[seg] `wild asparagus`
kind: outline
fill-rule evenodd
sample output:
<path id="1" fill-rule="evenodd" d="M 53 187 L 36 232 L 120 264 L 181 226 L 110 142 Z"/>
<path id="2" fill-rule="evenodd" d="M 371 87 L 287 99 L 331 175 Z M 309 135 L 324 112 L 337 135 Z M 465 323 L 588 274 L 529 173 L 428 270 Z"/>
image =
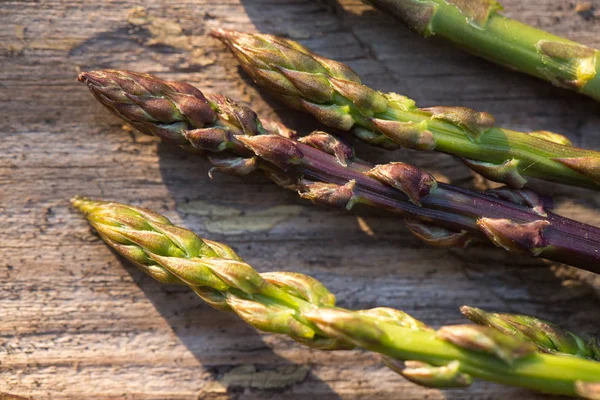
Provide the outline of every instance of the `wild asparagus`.
<path id="1" fill-rule="evenodd" d="M 567 137 L 546 131 L 524 133 L 496 127 L 493 116 L 485 112 L 479 112 L 463 107 L 439 106 L 419 109 L 413 100 L 397 94 L 378 92 L 362 84 L 357 74 L 344 64 L 316 55 L 296 42 L 270 35 L 241 33 L 219 29 L 213 32 L 234 54 L 242 66 L 258 85 L 271 91 L 292 107 L 309 113 L 326 125 L 343 131 L 352 130 L 357 137 L 373 145 L 393 150 L 399 146 L 419 150 L 434 150 L 458 156 L 472 169 L 489 179 L 505 183 L 514 188 L 522 188 L 530 177 L 600 190 L 600 152 L 573 147 Z"/>
<path id="2" fill-rule="evenodd" d="M 281 186 L 298 191 L 302 197 L 333 206 L 350 209 L 358 203 L 387 210 L 404 217 L 410 230 L 431 245 L 465 247 L 472 238 L 486 237 L 495 244 L 511 252 L 529 254 L 600 272 L 600 229 L 561 217 L 548 211 L 548 204 L 530 190 L 499 189 L 485 195 L 437 182 L 433 176 L 413 166 L 399 162 L 373 166 L 355 158 L 352 148 L 342 141 L 321 131 L 298 140 L 291 137 L 292 133 L 281 128 L 277 132 L 267 130 L 253 111 L 221 95 L 205 95 L 188 83 L 164 81 L 154 76 L 119 70 L 83 72 L 78 79 L 86 83 L 96 98 L 111 111 L 142 131 L 179 145 L 187 150 L 207 152 L 216 170 L 241 175 L 260 170 Z"/>
<path id="3" fill-rule="evenodd" d="M 501 15 L 502 6 L 494 0 L 364 0 L 362 1 L 390 14 L 424 37 L 435 35 L 445 38 L 457 46 L 485 59 L 548 81 L 557 86 L 577 91 L 600 102 L 600 79 L 597 62 L 598 50 L 583 45 L 549 33 Z"/>
<path id="4" fill-rule="evenodd" d="M 488 327 L 472 325 L 445 326 L 436 331 L 401 311 L 389 308 L 350 311 L 335 306 L 335 297 L 318 280 L 299 273 L 277 272 L 259 274 L 226 245 L 201 238 L 189 230 L 175 226 L 165 217 L 142 208 L 116 203 L 77 198 L 71 201 L 84 215 L 107 244 L 160 282 L 186 284 L 210 305 L 220 310 L 233 311 L 249 324 L 262 331 L 285 334 L 297 341 L 313 348 L 331 350 L 361 347 L 384 355 L 387 365 L 411 381 L 430 387 L 467 387 L 474 378 L 558 394 L 595 398 L 600 395 L 600 363 L 569 356 L 543 354 L 531 343 Z"/>

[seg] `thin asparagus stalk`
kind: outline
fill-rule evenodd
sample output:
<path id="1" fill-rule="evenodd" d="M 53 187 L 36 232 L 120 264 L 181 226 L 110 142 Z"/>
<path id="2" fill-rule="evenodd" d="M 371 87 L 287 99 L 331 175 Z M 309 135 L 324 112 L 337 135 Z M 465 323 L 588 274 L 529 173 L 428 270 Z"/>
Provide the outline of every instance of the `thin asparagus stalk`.
<path id="1" fill-rule="evenodd" d="M 600 79 L 597 62 L 598 50 L 583 45 L 538 29 L 501 15 L 502 6 L 494 0 L 364 0 L 362 1 L 392 15 L 420 35 L 424 37 L 435 35 L 442 37 L 464 50 L 488 60 L 548 81 L 557 86 L 573 90 L 600 101 Z"/>
<path id="2" fill-rule="evenodd" d="M 249 324 L 262 331 L 285 334 L 297 341 L 313 348 L 331 350 L 361 347 L 384 355 L 388 366 L 413 382 L 429 387 L 466 387 L 475 378 L 557 394 L 594 398 L 600 395 L 600 363 L 570 356 L 543 354 L 532 343 L 485 326 L 467 325 L 445 326 L 436 331 L 401 311 L 389 308 L 350 311 L 335 306 L 335 297 L 318 281 L 304 274 L 285 272 L 258 273 L 226 245 L 201 238 L 189 230 L 175 226 L 165 217 L 148 210 L 123 204 L 77 198 L 71 201 L 84 215 L 107 244 L 160 282 L 186 284 L 206 302 L 219 310 L 233 311 Z"/>
<path id="3" fill-rule="evenodd" d="M 258 85 L 272 92 L 292 107 L 309 113 L 327 126 L 344 131 L 351 130 L 359 138 L 370 144 L 389 149 L 403 147 L 419 150 L 434 150 L 457 156 L 470 168 L 489 179 L 507 184 L 513 188 L 522 188 L 529 177 L 600 190 L 600 152 L 573 147 L 565 136 L 545 131 L 524 133 L 496 127 L 493 115 L 462 107 L 439 106 L 419 109 L 413 100 L 397 94 L 378 92 L 362 84 L 357 74 L 344 64 L 316 55 L 296 42 L 270 35 L 241 33 L 219 29 L 213 32 L 234 54 L 242 66 Z"/>
<path id="4" fill-rule="evenodd" d="M 418 237 L 431 245 L 464 247 L 474 238 L 488 238 L 492 243 L 516 254 L 528 254 L 600 272 L 600 229 L 559 216 L 550 212 L 546 203 L 530 190 L 498 189 L 485 195 L 437 182 L 433 176 L 413 166 L 398 162 L 374 166 L 356 159 L 352 147 L 325 132 L 318 132 L 298 140 L 294 139 L 291 132 L 280 128 L 276 131 L 267 130 L 253 111 L 223 96 L 202 94 L 197 88 L 183 82 L 168 82 L 151 75 L 119 70 L 83 72 L 79 77 L 99 101 L 111 111 L 143 132 L 179 145 L 184 149 L 209 153 L 209 158 L 216 170 L 243 176 L 259 169 L 282 187 L 298 191 L 301 196 L 323 204 L 350 209 L 357 203 L 390 211 L 406 219 L 408 228 Z"/>

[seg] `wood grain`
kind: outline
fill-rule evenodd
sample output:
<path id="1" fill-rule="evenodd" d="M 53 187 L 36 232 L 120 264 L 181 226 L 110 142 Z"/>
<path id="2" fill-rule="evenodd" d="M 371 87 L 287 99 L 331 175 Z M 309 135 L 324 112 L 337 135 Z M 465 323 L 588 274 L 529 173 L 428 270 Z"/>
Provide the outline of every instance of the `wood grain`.
<path id="1" fill-rule="evenodd" d="M 210 181 L 207 163 L 128 129 L 102 108 L 74 78 L 80 70 L 114 67 L 155 73 L 165 78 L 186 80 L 207 91 L 221 92 L 251 105 L 263 115 L 278 118 L 306 133 L 319 125 L 260 94 L 221 45 L 206 34 L 214 26 L 280 34 L 296 39 L 318 52 L 347 62 L 374 88 L 407 94 L 423 105 L 463 105 L 490 112 L 506 127 L 525 130 L 544 129 L 565 133 L 578 145 L 600 150 L 600 106 L 590 100 L 469 56 L 436 39 L 424 40 L 359 1 L 258 0 L 106 1 L 1 1 L 0 6 L 0 354 L 0 398 L 11 398 L 7 393 L 39 399 L 194 399 L 343 398 L 462 399 L 549 398 L 526 391 L 478 382 L 466 391 L 432 391 L 412 385 L 383 367 L 377 357 L 360 351 L 327 353 L 306 349 L 285 338 L 258 333 L 234 316 L 213 310 L 184 288 L 159 285 L 114 254 L 92 234 L 83 219 L 68 207 L 68 198 L 78 194 L 133 203 L 163 212 L 176 222 L 207 237 L 227 242 L 260 271 L 279 270 L 305 272 L 321 280 L 337 295 L 339 306 L 353 308 L 388 306 L 401 308 L 434 326 L 462 321 L 457 309 L 462 304 L 538 315 L 576 330 L 600 333 L 598 299 L 594 293 L 594 277 L 526 258 L 511 257 L 499 249 L 478 246 L 462 251 L 435 250 L 420 243 L 393 219 L 382 213 L 363 211 L 351 214 L 314 206 L 256 176 L 248 183 L 220 174 Z M 572 2 L 505 0 L 506 15 L 595 47 L 600 47 L 600 22 L 576 13 Z M 467 187 L 484 187 L 487 183 L 476 179 L 456 161 L 442 154 L 405 152 L 386 153 L 358 145 L 359 156 L 376 163 L 399 158 L 427 168 L 439 178 Z M 600 194 L 534 182 L 535 189 L 555 196 L 557 212 L 600 226 Z"/>

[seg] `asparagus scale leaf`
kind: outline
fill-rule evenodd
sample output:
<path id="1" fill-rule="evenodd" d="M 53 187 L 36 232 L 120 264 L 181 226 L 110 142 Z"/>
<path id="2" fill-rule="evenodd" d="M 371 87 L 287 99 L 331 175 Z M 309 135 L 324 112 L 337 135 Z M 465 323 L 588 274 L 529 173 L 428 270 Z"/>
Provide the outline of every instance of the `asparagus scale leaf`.
<path id="1" fill-rule="evenodd" d="M 513 188 L 522 188 L 530 177 L 566 184 L 596 189 L 600 189 L 600 152 L 573 147 L 567 137 L 547 131 L 519 132 L 496 127 L 494 117 L 488 113 L 461 107 L 442 106 L 418 108 L 413 100 L 401 95 L 376 91 L 362 84 L 359 76 L 346 65 L 315 54 L 296 42 L 271 35 L 243 33 L 219 29 L 211 33 L 229 47 L 242 66 L 258 85 L 272 92 L 292 107 L 307 112 L 329 127 L 345 131 L 351 130 L 360 139 L 370 144 L 388 149 L 402 147 L 418 150 L 434 150 L 457 156 L 471 169 L 489 179 L 507 184 Z M 430 4 L 424 1 L 412 0 L 407 3 Z"/>
<path id="2" fill-rule="evenodd" d="M 465 387 L 475 378 L 552 393 L 597 399 L 600 380 L 600 363 L 577 357 L 545 354 L 529 341 L 503 333 L 491 327 L 472 325 L 445 326 L 436 331 L 401 311 L 387 308 L 352 311 L 335 306 L 335 298 L 322 283 L 304 274 L 285 272 L 259 273 L 246 263 L 227 245 L 203 239 L 186 229 L 175 226 L 165 217 L 145 209 L 118 203 L 92 200 L 78 197 L 72 200 L 73 205 L 80 210 L 107 244 L 160 282 L 186 284 L 210 305 L 220 310 L 233 311 L 249 324 L 262 331 L 284 334 L 307 346 L 329 350 L 359 347 L 382 354 L 388 366 L 413 382 L 430 387 Z"/>
<path id="3" fill-rule="evenodd" d="M 557 86 L 573 90 L 600 101 L 600 78 L 598 74 L 598 50 L 583 45 L 532 27 L 501 15 L 502 6 L 496 0 L 364 0 L 362 1 L 392 15 L 420 35 L 425 37 L 436 35 L 473 54 L 488 60 L 548 81 Z"/>
<path id="4" fill-rule="evenodd" d="M 549 353 L 563 353 L 596 360 L 600 362 L 600 343 L 597 338 L 592 338 L 587 340 L 576 334 L 566 330 L 552 323 L 533 317 L 525 315 L 498 313 L 487 312 L 477 308 L 467 306 L 463 306 L 460 311 L 469 319 L 477 324 L 492 327 L 504 333 L 516 336 L 533 343 L 542 351 Z"/>
<path id="5" fill-rule="evenodd" d="M 301 139 L 295 139 L 293 132 L 267 121 L 261 122 L 252 110 L 220 95 L 206 95 L 187 83 L 165 81 L 151 75 L 119 70 L 83 72 L 79 77 L 104 106 L 145 133 L 157 136 L 191 151 L 207 153 L 215 170 L 242 176 L 257 170 L 262 171 L 276 183 L 285 188 L 298 191 L 301 196 L 315 202 L 348 209 L 358 204 L 379 208 L 397 214 L 407 220 L 407 226 L 415 235 L 431 245 L 465 247 L 473 238 L 485 238 L 513 253 L 537 256 L 600 272 L 600 229 L 559 216 L 549 211 L 547 202 L 529 190 L 498 189 L 487 194 L 480 194 L 436 181 L 433 176 L 411 165 L 397 162 L 374 166 L 356 159 L 352 148 L 341 140 L 320 131 Z"/>

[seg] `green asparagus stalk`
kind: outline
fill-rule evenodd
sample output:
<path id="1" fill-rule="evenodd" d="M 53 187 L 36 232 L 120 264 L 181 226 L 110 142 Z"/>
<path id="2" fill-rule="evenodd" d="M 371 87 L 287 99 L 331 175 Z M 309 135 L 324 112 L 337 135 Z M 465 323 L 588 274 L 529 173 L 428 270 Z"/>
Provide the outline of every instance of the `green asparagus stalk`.
<path id="1" fill-rule="evenodd" d="M 513 188 L 522 188 L 530 177 L 566 184 L 596 189 L 600 188 L 600 152 L 573 147 L 565 136 L 545 131 L 524 133 L 496 127 L 493 116 L 485 112 L 478 112 L 468 108 L 443 106 L 418 108 L 413 100 L 397 94 L 378 92 L 362 84 L 357 74 L 344 64 L 316 55 L 296 42 L 270 35 L 241 33 L 219 29 L 213 32 L 234 54 L 242 66 L 258 85 L 268 89 L 292 107 L 310 113 L 327 126 L 344 131 L 351 130 L 360 139 L 370 144 L 389 149 L 403 147 L 418 150 L 435 150 L 460 157 L 470 168 L 489 179 L 507 184 Z"/>
<path id="2" fill-rule="evenodd" d="M 392 15 L 420 35 L 425 37 L 436 35 L 444 38 L 464 50 L 488 60 L 548 81 L 557 86 L 573 90 L 600 101 L 600 79 L 597 62 L 598 50 L 583 45 L 532 27 L 501 15 L 502 6 L 496 0 L 364 0 L 362 1 Z"/>
<path id="3" fill-rule="evenodd" d="M 233 311 L 249 324 L 262 331 L 284 334 L 312 348 L 331 350 L 359 347 L 385 355 L 387 365 L 411 381 L 430 387 L 466 387 L 475 378 L 557 394 L 594 398 L 600 395 L 600 363 L 569 356 L 544 354 L 529 342 L 488 327 L 472 325 L 445 326 L 436 331 L 401 311 L 387 308 L 352 311 L 335 306 L 335 297 L 318 281 L 304 274 L 285 272 L 258 273 L 226 245 L 201 238 L 189 230 L 175 226 L 165 217 L 142 208 L 116 203 L 75 198 L 71 201 L 84 215 L 106 243 L 159 282 L 186 284 L 206 302 L 219 310 Z"/>
<path id="4" fill-rule="evenodd" d="M 302 197 L 327 205 L 349 209 L 358 204 L 384 209 L 405 218 L 407 227 L 418 237 L 431 245 L 465 247 L 472 239 L 486 238 L 496 245 L 516 254 L 527 254 L 566 263 L 600 273 L 600 229 L 561 217 L 548 211 L 548 204 L 530 190 L 499 189 L 485 195 L 437 182 L 433 176 L 413 166 L 398 162 L 374 166 L 357 159 L 352 148 L 342 141 L 324 132 L 317 132 L 297 140 L 292 132 L 279 127 L 275 131 L 265 128 L 274 124 L 261 122 L 253 111 L 219 95 L 205 95 L 189 84 L 164 81 L 154 76 L 119 70 L 83 72 L 79 77 L 104 106 L 145 133 L 157 136 L 191 151 L 207 153 L 216 170 L 243 176 L 254 171 L 262 171 L 276 183 L 285 188 L 298 191 Z"/>
<path id="5" fill-rule="evenodd" d="M 587 340 L 572 332 L 565 330 L 554 324 L 531 316 L 515 314 L 493 313 L 476 308 L 467 306 L 463 306 L 460 311 L 469 319 L 477 324 L 491 327 L 507 334 L 519 337 L 520 339 L 534 343 L 541 351 L 548 353 L 562 353 L 595 360 L 600 361 L 600 342 L 595 338 L 591 338 Z"/>

